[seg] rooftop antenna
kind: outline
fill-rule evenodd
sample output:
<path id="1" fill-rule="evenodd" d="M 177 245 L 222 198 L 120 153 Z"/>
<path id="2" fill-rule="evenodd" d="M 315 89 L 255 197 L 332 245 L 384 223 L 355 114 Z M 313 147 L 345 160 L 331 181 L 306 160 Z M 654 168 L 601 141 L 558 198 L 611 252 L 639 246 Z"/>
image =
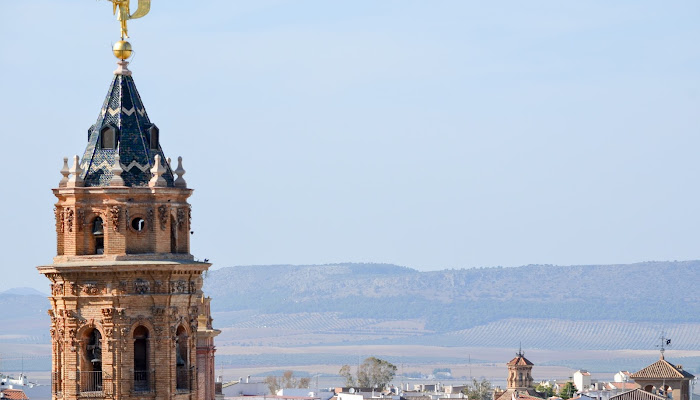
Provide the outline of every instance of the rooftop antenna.
<path id="1" fill-rule="evenodd" d="M 522 351 L 522 342 L 519 342 L 519 352 L 518 350 L 517 356 L 522 357 L 524 356 L 524 353 Z"/>
<path id="2" fill-rule="evenodd" d="M 470 380 L 473 380 L 473 378 L 471 362 L 470 354 L 469 353 L 468 358 L 469 368 Z"/>

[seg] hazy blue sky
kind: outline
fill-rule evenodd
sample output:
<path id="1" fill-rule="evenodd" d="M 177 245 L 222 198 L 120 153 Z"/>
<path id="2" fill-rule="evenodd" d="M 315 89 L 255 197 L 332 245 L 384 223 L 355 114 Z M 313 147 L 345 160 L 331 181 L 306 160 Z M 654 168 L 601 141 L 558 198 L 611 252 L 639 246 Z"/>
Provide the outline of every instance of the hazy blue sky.
<path id="1" fill-rule="evenodd" d="M 193 255 L 222 267 L 242 264 L 364 262 L 388 262 L 424 270 L 538 263 L 563 264 L 609 263 L 700 258 L 700 73 L 700 1 L 387 1 L 153 1 L 150 15 L 129 24 L 136 55 L 130 67 L 151 120 L 160 126 L 163 149 L 172 158 L 183 155 L 187 181 L 193 189 Z M 107 1 L 3 1 L 0 29 L 0 159 L 2 163 L 0 291 L 15 286 L 49 287 L 34 267 L 51 262 L 55 248 L 52 192 L 59 180 L 62 157 L 83 153 L 87 129 L 96 119 L 116 65 L 109 48 L 120 32 Z"/>

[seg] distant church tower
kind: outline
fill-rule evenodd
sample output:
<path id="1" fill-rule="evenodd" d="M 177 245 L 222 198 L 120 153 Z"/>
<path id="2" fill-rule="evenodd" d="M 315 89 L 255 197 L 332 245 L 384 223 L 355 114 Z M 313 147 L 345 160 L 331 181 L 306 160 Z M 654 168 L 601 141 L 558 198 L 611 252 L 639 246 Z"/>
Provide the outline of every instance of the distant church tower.
<path id="1" fill-rule="evenodd" d="M 504 392 L 498 388 L 494 391 L 494 400 L 505 400 L 522 399 L 531 400 L 540 399 L 541 395 L 534 390 L 533 386 L 533 379 L 531 373 L 534 364 L 524 357 L 521 347 L 515 357 L 507 363 L 508 372 L 507 381 L 507 388 Z"/>
<path id="2" fill-rule="evenodd" d="M 507 363 L 508 371 L 507 385 L 508 389 L 526 389 L 532 387 L 533 381 L 531 374 L 533 363 L 526 359 L 521 348 L 516 355 L 516 357 Z"/>
<path id="3" fill-rule="evenodd" d="M 180 158 L 174 172 L 162 149 L 159 129 L 150 119 L 137 91 L 126 61 L 131 52 L 127 42 L 121 41 L 115 48 L 115 55 L 121 59 L 96 122 L 88 131 L 86 148 L 82 160 L 75 156 L 70 170 L 65 158 L 58 188 L 53 190 L 57 200 L 55 207 L 57 243 L 57 254 L 52 265 L 37 267 L 51 282 L 52 394 L 52 398 L 67 400 L 85 398 L 135 399 L 139 398 L 211 400 L 215 398 L 214 338 L 220 331 L 213 329 L 210 314 L 210 300 L 202 292 L 202 275 L 211 265 L 196 261 L 190 253 L 190 206 L 188 200 L 193 191 L 187 187 Z"/>

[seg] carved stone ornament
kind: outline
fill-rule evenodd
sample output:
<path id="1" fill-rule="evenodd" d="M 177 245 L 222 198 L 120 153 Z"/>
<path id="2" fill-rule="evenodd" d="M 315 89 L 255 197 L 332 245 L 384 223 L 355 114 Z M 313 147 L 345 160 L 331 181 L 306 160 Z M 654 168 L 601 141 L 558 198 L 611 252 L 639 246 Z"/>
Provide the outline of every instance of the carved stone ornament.
<path id="1" fill-rule="evenodd" d="M 165 307 L 155 306 L 153 307 L 152 308 L 152 312 L 153 316 L 157 317 L 161 317 L 165 315 Z"/>
<path id="2" fill-rule="evenodd" d="M 194 281 L 190 281 L 189 284 L 189 293 L 195 293 L 196 291 L 196 285 Z"/>
<path id="3" fill-rule="evenodd" d="M 185 209 L 181 208 L 177 209 L 177 227 L 180 231 L 184 229 L 185 225 L 185 217 L 186 219 Z"/>
<path id="4" fill-rule="evenodd" d="M 121 294 L 123 294 L 127 293 L 128 283 L 126 280 L 121 280 L 118 285 L 118 289 Z"/>
<path id="5" fill-rule="evenodd" d="M 163 328 L 161 327 L 156 327 L 154 328 L 155 334 L 155 339 L 157 344 L 160 345 L 163 333 Z"/>
<path id="6" fill-rule="evenodd" d="M 114 231 L 117 232 L 119 231 L 119 223 L 121 210 L 119 206 L 113 206 L 110 210 L 111 221 L 112 225 Z"/>
<path id="7" fill-rule="evenodd" d="M 67 208 L 65 212 L 66 228 L 69 233 L 73 232 L 74 214 L 74 210 L 71 208 Z"/>
<path id="8" fill-rule="evenodd" d="M 147 217 L 146 215 L 147 224 L 152 232 L 154 229 L 154 213 L 153 209 L 149 208 L 147 211 Z"/>
<path id="9" fill-rule="evenodd" d="M 77 224 L 76 222 L 78 232 L 82 232 L 85 225 L 86 221 L 85 211 L 81 209 L 77 211 Z"/>
<path id="10" fill-rule="evenodd" d="M 137 294 L 144 294 L 150 292 L 150 282 L 139 278 L 135 281 L 134 282 L 134 289 Z"/>
<path id="11" fill-rule="evenodd" d="M 125 314 L 126 309 L 124 308 L 118 308 L 115 310 L 117 315 L 120 317 L 124 317 L 126 313 Z"/>
<path id="12" fill-rule="evenodd" d="M 63 295 L 63 292 L 64 288 L 63 283 L 57 283 L 51 285 L 52 293 L 53 296 L 59 296 Z"/>
<path id="13" fill-rule="evenodd" d="M 83 285 L 83 292 L 88 295 L 96 295 L 100 293 L 100 291 L 96 283 L 87 283 Z"/>
<path id="14" fill-rule="evenodd" d="M 104 329 L 105 335 L 107 338 L 111 338 L 113 335 L 113 328 L 109 327 Z"/>
<path id="15" fill-rule="evenodd" d="M 161 293 L 163 289 L 162 288 L 163 284 L 161 280 L 155 280 L 154 283 L 154 293 Z"/>
<path id="16" fill-rule="evenodd" d="M 162 205 L 158 207 L 158 211 L 161 230 L 165 230 L 167 227 L 168 215 L 168 211 L 166 205 Z"/>
<path id="17" fill-rule="evenodd" d="M 76 283 L 70 283 L 70 291 L 71 295 L 75 295 L 74 296 L 78 294 L 78 284 Z"/>
<path id="18" fill-rule="evenodd" d="M 187 209 L 188 215 L 188 228 L 191 227 L 192 215 L 192 211 L 191 207 L 188 207 L 188 211 Z"/>
<path id="19" fill-rule="evenodd" d="M 112 319 L 114 315 L 114 309 L 110 307 L 106 308 L 102 308 L 101 310 L 103 317 L 104 320 L 107 321 Z"/>
<path id="20" fill-rule="evenodd" d="M 177 280 L 179 281 L 175 281 L 171 282 L 171 293 L 185 293 L 187 289 L 187 285 L 185 281 L 183 280 Z"/>

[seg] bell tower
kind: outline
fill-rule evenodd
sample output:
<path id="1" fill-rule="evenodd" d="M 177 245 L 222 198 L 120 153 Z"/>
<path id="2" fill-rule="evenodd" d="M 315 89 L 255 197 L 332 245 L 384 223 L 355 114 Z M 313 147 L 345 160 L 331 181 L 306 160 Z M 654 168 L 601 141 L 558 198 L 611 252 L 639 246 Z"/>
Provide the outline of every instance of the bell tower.
<path id="1" fill-rule="evenodd" d="M 533 363 L 524 357 L 524 354 L 521 347 L 513 360 L 507 363 L 508 371 L 507 385 L 508 389 L 526 389 L 532 387 L 533 381 L 531 374 Z"/>
<path id="2" fill-rule="evenodd" d="M 88 130 L 87 145 L 82 157 L 74 156 L 71 168 L 66 157 L 63 161 L 62 178 L 53 192 L 57 199 L 55 206 L 57 254 L 52 263 L 37 269 L 51 281 L 50 307 L 52 348 L 52 398 L 68 400 L 82 398 L 134 399 L 138 398 L 214 400 L 215 396 L 214 357 L 214 338 L 220 331 L 213 329 L 210 314 L 210 300 L 202 292 L 202 274 L 210 267 L 209 263 L 196 261 L 190 253 L 191 208 L 188 199 L 192 193 L 185 180 L 181 157 L 175 170 L 163 152 L 159 129 L 150 119 L 137 91 L 127 60 L 131 54 L 131 45 L 123 40 L 115 44 L 114 53 L 120 60 L 96 122 Z"/>

